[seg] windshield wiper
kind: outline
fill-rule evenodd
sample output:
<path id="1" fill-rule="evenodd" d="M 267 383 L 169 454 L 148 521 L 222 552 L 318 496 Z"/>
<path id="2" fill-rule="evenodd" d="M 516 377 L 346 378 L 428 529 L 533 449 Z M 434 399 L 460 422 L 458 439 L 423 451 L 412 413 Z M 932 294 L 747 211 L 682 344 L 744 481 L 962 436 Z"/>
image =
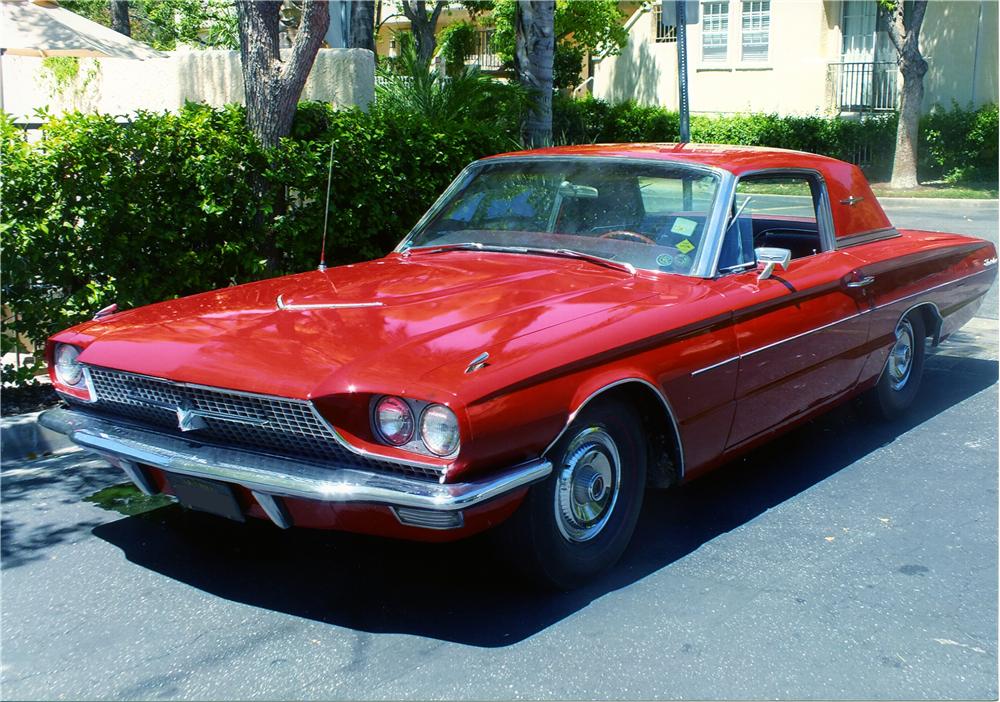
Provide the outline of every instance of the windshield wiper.
<path id="1" fill-rule="evenodd" d="M 590 262 L 599 265 L 625 271 L 633 276 L 636 274 L 636 268 L 630 263 L 617 261 L 594 255 L 585 253 L 570 249 L 561 248 L 559 249 L 530 249 L 530 253 L 536 253 L 574 258 Z"/>
<path id="2" fill-rule="evenodd" d="M 409 255 L 413 253 L 430 254 L 458 250 L 464 250 L 539 255 L 545 255 L 578 259 L 606 267 L 624 271 L 634 276 L 637 270 L 631 263 L 616 261 L 598 256 L 564 248 L 554 249 L 535 247 L 509 246 L 485 244 L 477 242 L 461 242 L 463 243 L 446 244 L 439 246 L 415 247 L 404 251 L 402 255 Z"/>

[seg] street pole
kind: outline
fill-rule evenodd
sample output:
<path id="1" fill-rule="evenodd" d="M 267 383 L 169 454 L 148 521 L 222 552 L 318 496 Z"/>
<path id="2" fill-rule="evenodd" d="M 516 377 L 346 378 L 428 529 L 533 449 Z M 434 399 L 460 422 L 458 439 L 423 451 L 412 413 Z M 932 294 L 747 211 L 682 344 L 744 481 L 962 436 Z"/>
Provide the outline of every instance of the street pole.
<path id="1" fill-rule="evenodd" d="M 678 61 L 679 107 L 679 122 L 680 142 L 685 143 L 690 142 L 690 120 L 689 113 L 686 26 L 686 0 L 675 0 L 676 14 L 676 25 Z"/>

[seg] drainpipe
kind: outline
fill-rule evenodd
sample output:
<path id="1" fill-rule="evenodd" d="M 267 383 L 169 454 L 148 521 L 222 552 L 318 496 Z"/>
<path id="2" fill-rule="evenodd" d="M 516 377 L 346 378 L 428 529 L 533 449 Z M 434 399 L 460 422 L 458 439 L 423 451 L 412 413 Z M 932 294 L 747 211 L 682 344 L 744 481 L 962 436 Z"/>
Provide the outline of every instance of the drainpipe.
<path id="1" fill-rule="evenodd" d="M 978 69 L 978 60 L 980 48 L 980 40 L 982 24 L 983 0 L 980 0 L 977 25 L 976 37 L 973 60 L 972 79 L 971 102 L 974 109 L 976 106 L 976 89 Z"/>

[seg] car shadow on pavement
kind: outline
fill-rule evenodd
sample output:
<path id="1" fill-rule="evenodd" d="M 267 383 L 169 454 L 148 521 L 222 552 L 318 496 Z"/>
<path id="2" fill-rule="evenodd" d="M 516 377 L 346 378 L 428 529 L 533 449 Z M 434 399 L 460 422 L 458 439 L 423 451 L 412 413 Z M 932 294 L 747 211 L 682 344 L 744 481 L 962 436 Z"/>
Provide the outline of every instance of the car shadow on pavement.
<path id="1" fill-rule="evenodd" d="M 996 383 L 999 365 L 990 359 L 952 358 L 946 370 L 929 364 L 917 404 L 906 418 L 892 422 L 874 422 L 849 403 L 698 480 L 676 490 L 649 492 L 633 542 L 618 566 L 592 584 L 570 593 L 541 592 L 511 574 L 512 569 L 497 556 L 487 535 L 452 544 L 429 545 L 332 532 L 297 530 L 281 531 L 264 522 L 241 524 L 188 512 L 175 505 L 98 526 L 92 533 L 121 549 L 130 561 L 217 597 L 369 633 L 402 633 L 482 647 L 501 647 L 521 641 L 584 608 L 593 601 L 667 567 L 718 536 L 736 528 L 856 462 L 942 412 Z"/>

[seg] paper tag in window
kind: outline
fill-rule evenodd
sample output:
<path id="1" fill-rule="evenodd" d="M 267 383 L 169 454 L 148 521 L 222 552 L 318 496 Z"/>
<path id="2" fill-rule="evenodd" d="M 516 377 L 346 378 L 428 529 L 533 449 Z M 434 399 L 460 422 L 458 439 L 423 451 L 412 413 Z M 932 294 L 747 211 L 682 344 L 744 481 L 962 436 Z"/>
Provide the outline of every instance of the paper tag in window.
<path id="1" fill-rule="evenodd" d="M 692 220 L 681 217 L 676 218 L 676 219 L 671 227 L 671 232 L 687 237 L 693 234 L 697 226 L 697 221 Z"/>
<path id="2" fill-rule="evenodd" d="M 680 251 L 685 254 L 689 253 L 696 248 L 688 239 L 684 239 L 675 246 Z"/>

